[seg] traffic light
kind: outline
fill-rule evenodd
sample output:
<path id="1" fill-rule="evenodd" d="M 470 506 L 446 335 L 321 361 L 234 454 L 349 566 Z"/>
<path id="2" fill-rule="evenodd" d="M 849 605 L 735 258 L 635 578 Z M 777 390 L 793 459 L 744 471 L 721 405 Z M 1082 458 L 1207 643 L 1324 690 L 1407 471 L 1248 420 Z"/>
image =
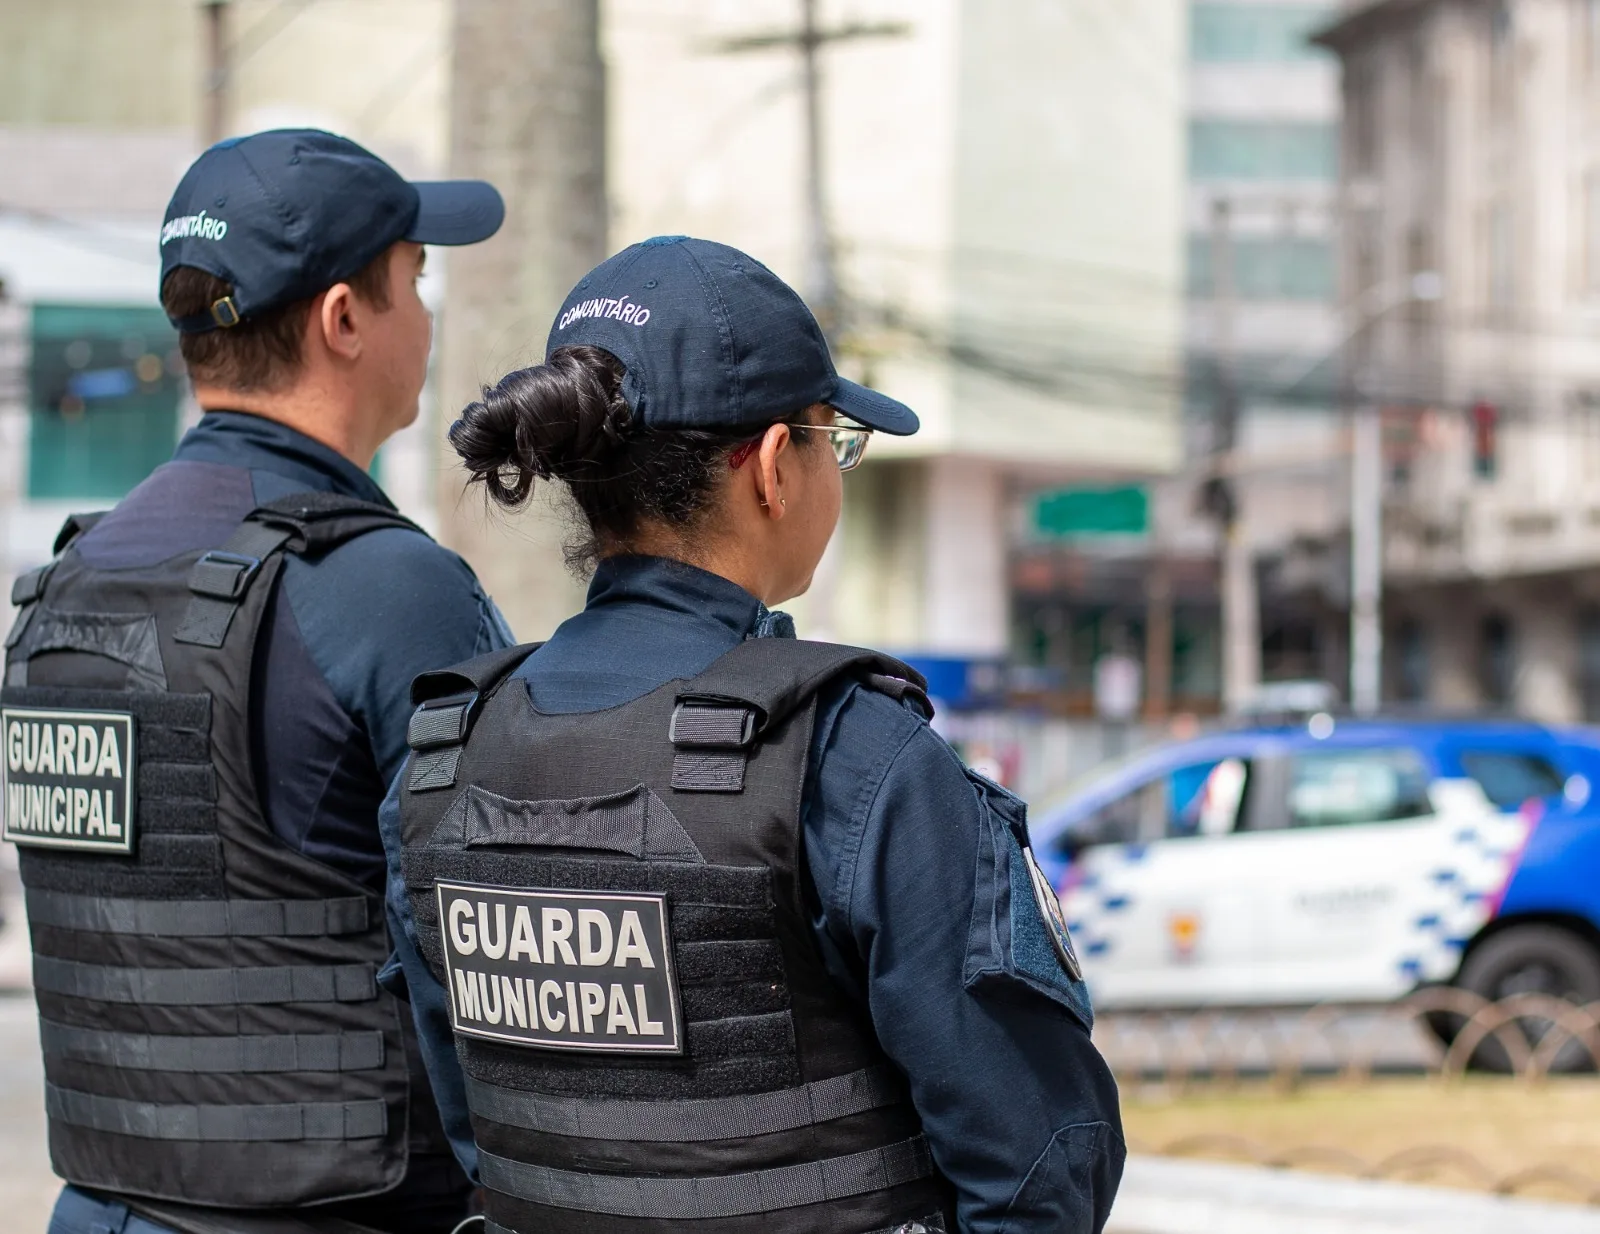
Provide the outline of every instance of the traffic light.
<path id="1" fill-rule="evenodd" d="M 1472 407 L 1470 414 L 1473 445 L 1473 474 L 1480 479 L 1493 479 L 1496 473 L 1498 409 L 1487 401 L 1480 401 Z"/>

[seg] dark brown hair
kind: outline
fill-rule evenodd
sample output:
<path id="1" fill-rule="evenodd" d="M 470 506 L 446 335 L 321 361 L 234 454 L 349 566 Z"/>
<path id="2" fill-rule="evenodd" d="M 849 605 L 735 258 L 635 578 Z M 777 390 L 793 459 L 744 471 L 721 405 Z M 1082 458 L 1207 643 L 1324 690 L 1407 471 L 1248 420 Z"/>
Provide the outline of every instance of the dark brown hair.
<path id="1" fill-rule="evenodd" d="M 482 484 L 489 499 L 510 510 L 526 503 L 536 480 L 561 480 L 588 530 L 568 543 L 565 555 L 570 566 L 579 569 L 612 552 L 625 551 L 646 522 L 658 523 L 679 532 L 691 532 L 708 509 L 731 450 L 755 438 L 766 426 L 697 430 L 662 430 L 637 423 L 621 391 L 624 368 L 608 351 L 586 345 L 555 349 L 546 363 L 511 372 L 464 409 L 448 437 L 476 483 Z M 773 422 L 805 423 L 804 410 Z"/>
<path id="2" fill-rule="evenodd" d="M 193 382 L 255 393 L 281 388 L 293 378 L 300 367 L 302 341 L 314 298 L 299 300 L 252 315 L 233 327 L 179 335 L 179 347 Z M 170 317 L 207 313 L 215 302 L 234 293 L 232 284 L 196 267 L 176 266 L 162 284 L 161 303 Z M 393 246 L 345 281 L 360 298 L 383 312 L 391 307 L 388 276 Z"/>

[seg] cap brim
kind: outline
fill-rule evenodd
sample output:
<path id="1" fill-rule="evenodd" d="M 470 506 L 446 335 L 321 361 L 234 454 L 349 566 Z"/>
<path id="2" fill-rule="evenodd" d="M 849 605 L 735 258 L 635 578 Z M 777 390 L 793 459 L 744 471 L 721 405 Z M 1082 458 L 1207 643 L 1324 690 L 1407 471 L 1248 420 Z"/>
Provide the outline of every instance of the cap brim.
<path id="1" fill-rule="evenodd" d="M 908 406 L 859 384 L 840 377 L 831 396 L 825 400 L 828 405 L 866 427 L 893 435 L 910 435 L 916 433 L 920 426 L 919 418 Z"/>
<path id="2" fill-rule="evenodd" d="M 405 239 L 427 245 L 467 245 L 485 240 L 495 234 L 505 219 L 505 205 L 500 193 L 488 182 L 469 180 L 414 183 L 420 199 L 417 219 Z"/>

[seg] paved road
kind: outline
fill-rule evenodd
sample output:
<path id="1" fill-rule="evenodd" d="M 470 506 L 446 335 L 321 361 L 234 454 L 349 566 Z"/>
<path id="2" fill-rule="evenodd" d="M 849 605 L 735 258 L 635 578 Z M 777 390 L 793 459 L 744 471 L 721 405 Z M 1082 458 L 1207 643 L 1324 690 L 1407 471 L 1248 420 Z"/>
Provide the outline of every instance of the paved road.
<path id="1" fill-rule="evenodd" d="M 1124 1182 L 1107 1234 L 1600 1234 L 1600 1211 L 1580 1206 L 1505 1199 L 1446 1189 L 1392 1183 L 1349 1180 L 1242 1166 L 1137 1157 L 1130 1160 Z"/>

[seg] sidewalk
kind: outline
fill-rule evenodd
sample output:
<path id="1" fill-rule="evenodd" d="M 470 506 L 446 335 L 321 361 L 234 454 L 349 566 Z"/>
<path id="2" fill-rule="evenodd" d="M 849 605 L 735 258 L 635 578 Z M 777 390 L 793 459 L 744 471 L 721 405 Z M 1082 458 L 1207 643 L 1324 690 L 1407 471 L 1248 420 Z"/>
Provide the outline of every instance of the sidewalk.
<path id="1" fill-rule="evenodd" d="M 1385 1182 L 1374 1182 L 1226 1164 L 1131 1156 L 1107 1234 L 1600 1234 L 1600 1208 L 1509 1199 L 1447 1189 Z"/>

